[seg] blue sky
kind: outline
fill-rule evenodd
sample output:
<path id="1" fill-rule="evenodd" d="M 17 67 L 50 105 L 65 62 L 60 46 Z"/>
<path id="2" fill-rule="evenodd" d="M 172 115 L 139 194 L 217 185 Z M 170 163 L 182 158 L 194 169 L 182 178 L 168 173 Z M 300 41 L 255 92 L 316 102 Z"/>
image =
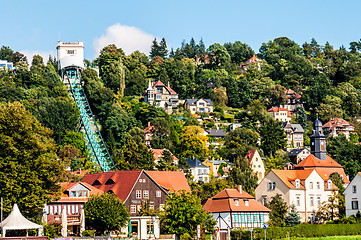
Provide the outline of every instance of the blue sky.
<path id="1" fill-rule="evenodd" d="M 241 41 L 249 45 L 257 52 L 263 42 L 267 42 L 277 37 L 285 36 L 301 45 L 306 41 L 310 42 L 311 38 L 315 38 L 319 44 L 323 44 L 327 41 L 336 48 L 342 45 L 348 48 L 351 41 L 358 41 L 361 37 L 361 16 L 360 12 L 361 0 L 339 1 L 304 0 L 300 1 L 293 0 L 265 1 L 228 0 L 220 1 L 207 0 L 180 1 L 152 0 L 126 1 L 116 0 L 92 1 L 48 0 L 44 1 L 10 0 L 0 2 L 1 9 L 0 45 L 10 46 L 13 50 L 23 52 L 29 56 L 36 53 L 46 56 L 50 53 L 55 56 L 55 50 L 58 39 L 64 42 L 84 41 L 85 47 L 85 58 L 93 59 L 104 45 L 114 42 L 128 54 L 137 49 L 147 53 L 154 37 L 165 38 L 169 47 L 178 48 L 184 39 L 188 43 L 192 36 L 197 42 L 202 38 L 207 46 L 217 42 L 223 44 L 227 42 Z"/>

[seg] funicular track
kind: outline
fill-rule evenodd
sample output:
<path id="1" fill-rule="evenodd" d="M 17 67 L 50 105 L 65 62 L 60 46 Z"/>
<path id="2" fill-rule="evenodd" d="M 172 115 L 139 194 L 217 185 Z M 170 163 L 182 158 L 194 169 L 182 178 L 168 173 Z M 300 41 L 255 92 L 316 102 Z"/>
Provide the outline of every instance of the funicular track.
<path id="1" fill-rule="evenodd" d="M 81 82 L 81 78 L 80 69 L 76 67 L 69 67 L 64 69 L 63 81 L 68 83 L 69 87 L 69 91 L 72 96 L 78 107 L 80 112 L 81 128 L 84 138 L 87 149 L 89 153 L 89 157 L 94 164 L 99 166 L 101 170 L 105 172 L 115 170 L 115 166 L 112 160 L 101 135 L 88 101 L 85 93 L 82 86 Z"/>

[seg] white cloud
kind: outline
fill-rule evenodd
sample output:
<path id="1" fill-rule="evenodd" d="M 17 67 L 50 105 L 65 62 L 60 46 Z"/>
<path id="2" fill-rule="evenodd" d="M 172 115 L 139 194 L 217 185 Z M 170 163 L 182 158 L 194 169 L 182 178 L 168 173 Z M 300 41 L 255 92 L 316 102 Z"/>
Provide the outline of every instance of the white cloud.
<path id="1" fill-rule="evenodd" d="M 24 54 L 27 58 L 29 64 L 30 66 L 34 55 L 41 55 L 39 56 L 43 57 L 44 64 L 46 64 L 49 58 L 49 54 L 50 56 L 51 54 L 52 58 L 56 57 L 56 52 L 54 51 L 43 51 L 25 50 L 21 50 L 23 51 L 19 51 L 19 52 Z"/>
<path id="2" fill-rule="evenodd" d="M 155 37 L 152 35 L 145 32 L 138 28 L 130 26 L 122 25 L 118 23 L 107 28 L 105 35 L 103 33 L 101 37 L 97 38 L 93 41 L 94 53 L 94 58 L 98 57 L 100 50 L 104 47 L 110 44 L 115 44 L 118 48 L 122 48 L 124 52 L 128 55 L 137 50 L 144 53 L 148 55 L 151 48 L 151 44 Z"/>

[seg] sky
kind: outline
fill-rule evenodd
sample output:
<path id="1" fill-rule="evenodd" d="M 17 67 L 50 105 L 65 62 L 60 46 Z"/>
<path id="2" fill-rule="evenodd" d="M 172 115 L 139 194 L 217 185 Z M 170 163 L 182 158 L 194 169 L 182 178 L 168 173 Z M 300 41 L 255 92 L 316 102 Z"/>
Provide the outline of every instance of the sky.
<path id="1" fill-rule="evenodd" d="M 192 37 L 198 42 L 202 39 L 207 47 L 214 43 L 221 43 L 240 41 L 247 44 L 257 53 L 262 44 L 279 37 L 287 37 L 301 45 L 305 42 L 310 42 L 313 37 L 319 44 L 324 45 L 327 41 L 336 48 L 342 46 L 349 47 L 349 43 L 353 41 L 359 41 L 361 37 L 361 0 L 340 1 L 330 0 L 275 0 L 271 1 L 267 0 L 250 1 L 244 0 L 226 0 L 222 1 L 206 0 L 184 0 L 180 1 L 170 0 L 135 0 L 131 1 L 119 0 L 105 0 L 101 1 L 85 0 L 72 1 L 68 0 L 57 1 L 53 0 L 32 1 L 26 0 L 15 0 L 9 1 L 1 0 L 0 46 L 8 46 L 15 51 L 23 52 L 30 60 L 34 54 L 40 54 L 47 61 L 49 54 L 56 57 L 56 46 L 58 41 L 69 42 L 83 41 L 85 46 L 84 53 L 86 59 L 91 60 L 95 59 L 102 48 L 112 43 L 123 49 L 127 55 L 138 49 L 148 55 L 153 39 L 165 38 L 169 50 L 178 48 L 183 40 L 189 42 Z"/>

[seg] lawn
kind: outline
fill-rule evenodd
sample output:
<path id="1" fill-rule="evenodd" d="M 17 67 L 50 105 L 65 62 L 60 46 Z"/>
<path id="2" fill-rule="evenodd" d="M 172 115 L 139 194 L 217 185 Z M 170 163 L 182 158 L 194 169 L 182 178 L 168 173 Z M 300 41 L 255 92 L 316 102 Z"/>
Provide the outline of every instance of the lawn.
<path id="1" fill-rule="evenodd" d="M 312 238 L 294 238 L 290 237 L 290 240 L 344 240 L 348 239 L 357 240 L 355 239 L 361 240 L 361 236 L 359 235 L 357 236 L 330 236 L 326 237 Z M 284 238 L 284 240 L 285 240 L 288 238 Z"/>

